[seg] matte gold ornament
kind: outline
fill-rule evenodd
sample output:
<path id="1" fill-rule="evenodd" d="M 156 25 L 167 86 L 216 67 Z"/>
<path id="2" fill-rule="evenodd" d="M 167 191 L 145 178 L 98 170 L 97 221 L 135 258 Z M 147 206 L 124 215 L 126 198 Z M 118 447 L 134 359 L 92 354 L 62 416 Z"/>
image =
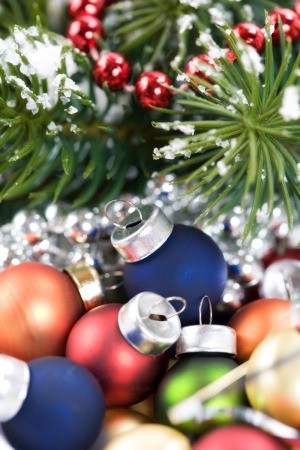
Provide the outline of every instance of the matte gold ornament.
<path id="1" fill-rule="evenodd" d="M 157 424 L 144 424 L 135 428 L 131 431 L 125 433 L 117 437 L 105 446 L 103 450 L 133 450 L 137 449 L 148 450 L 191 450 L 192 448 L 188 438 L 180 432 L 168 426 Z"/>
<path id="2" fill-rule="evenodd" d="M 265 413 L 286 424 L 296 428 L 300 428 L 300 334 L 295 328 L 289 328 L 272 332 L 258 345 L 252 354 L 248 362 L 246 382 L 246 392 L 250 403 L 252 407 Z"/>

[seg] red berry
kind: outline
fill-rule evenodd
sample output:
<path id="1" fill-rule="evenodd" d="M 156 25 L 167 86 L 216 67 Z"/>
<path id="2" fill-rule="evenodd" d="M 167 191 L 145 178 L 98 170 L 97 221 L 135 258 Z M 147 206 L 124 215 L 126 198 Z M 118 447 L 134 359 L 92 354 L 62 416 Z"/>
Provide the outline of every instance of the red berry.
<path id="1" fill-rule="evenodd" d="M 125 87 L 131 74 L 131 68 L 129 64 L 126 60 L 121 54 L 114 52 L 107 52 L 101 54 L 97 60 L 94 67 L 93 71 L 93 75 L 96 82 L 101 88 L 105 82 L 109 86 L 110 90 L 115 91 L 119 90 Z"/>
<path id="2" fill-rule="evenodd" d="M 68 10 L 69 14 L 72 18 L 76 18 L 80 15 L 88 15 L 96 17 L 100 17 L 100 16 L 104 11 L 106 4 L 105 0 L 70 0 Z"/>
<path id="3" fill-rule="evenodd" d="M 283 32 L 286 37 L 286 39 L 290 39 L 294 41 L 299 37 L 300 31 L 300 20 L 296 13 L 292 10 L 287 8 L 278 8 L 269 13 L 270 20 L 270 24 L 274 26 L 274 30 L 272 34 L 273 45 L 279 45 L 280 42 L 279 16 L 281 19 Z"/>
<path id="4" fill-rule="evenodd" d="M 82 15 L 75 20 L 71 22 L 68 28 L 67 33 L 68 38 L 72 41 L 74 46 L 80 50 L 87 53 L 92 49 L 99 47 L 95 36 L 102 37 L 104 34 L 102 25 L 100 20 L 92 16 L 86 15 Z"/>
<path id="5" fill-rule="evenodd" d="M 295 4 L 294 5 L 294 10 L 298 17 L 300 18 L 300 0 L 296 0 Z"/>
<path id="6" fill-rule="evenodd" d="M 214 71 L 217 67 L 213 59 L 206 54 L 200 54 L 190 59 L 186 65 L 185 70 L 186 75 L 193 75 L 210 83 L 214 85 L 214 83 L 205 72 L 211 70 L 208 66 L 212 67 Z M 206 92 L 211 94 L 212 92 L 211 90 L 206 88 Z M 194 80 L 193 81 L 195 84 L 200 85 L 200 83 Z M 205 65 L 208 68 L 205 71 Z"/>
<path id="7" fill-rule="evenodd" d="M 254 47 L 257 51 L 259 53 L 263 51 L 265 43 L 265 36 L 263 31 L 257 25 L 248 22 L 244 22 L 237 25 L 233 27 L 233 31 L 237 37 L 239 37 L 248 45 Z"/>
<path id="8" fill-rule="evenodd" d="M 233 63 L 236 59 L 236 55 L 235 54 L 231 49 L 227 49 L 225 52 L 225 55 L 229 61 Z"/>
<path id="9" fill-rule="evenodd" d="M 140 75 L 135 85 L 135 91 L 136 97 L 141 106 L 147 109 L 151 109 L 152 106 L 165 108 L 169 106 L 171 102 L 173 93 L 169 88 L 162 85 L 167 85 L 171 86 L 171 80 L 163 73 L 159 71 L 148 71 L 150 72 L 145 72 Z"/>

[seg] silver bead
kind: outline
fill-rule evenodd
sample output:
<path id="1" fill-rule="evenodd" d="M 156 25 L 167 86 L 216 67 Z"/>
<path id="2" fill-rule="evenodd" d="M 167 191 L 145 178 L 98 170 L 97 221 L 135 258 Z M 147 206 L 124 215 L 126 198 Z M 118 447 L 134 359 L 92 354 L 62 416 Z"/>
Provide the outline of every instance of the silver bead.
<path id="1" fill-rule="evenodd" d="M 100 236 L 101 225 L 99 216 L 92 211 L 87 209 L 81 209 L 68 214 L 65 220 L 65 226 L 64 235 L 73 243 L 77 243 L 82 244 L 94 242 L 98 240 Z"/>

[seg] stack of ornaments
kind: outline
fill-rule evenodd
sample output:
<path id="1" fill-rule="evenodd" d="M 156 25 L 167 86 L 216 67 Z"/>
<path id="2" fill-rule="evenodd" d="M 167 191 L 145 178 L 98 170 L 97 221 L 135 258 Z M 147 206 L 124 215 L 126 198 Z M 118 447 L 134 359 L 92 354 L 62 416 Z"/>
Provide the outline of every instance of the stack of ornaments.
<path id="1" fill-rule="evenodd" d="M 174 183 L 174 175 L 156 176 L 147 183 L 144 199 L 128 194 L 107 204 L 104 209 L 70 211 L 67 205 L 49 205 L 42 211 L 20 211 L 10 223 L 1 227 L 0 318 L 0 375 L 0 419 L 3 430 L 3 448 L 21 450 L 109 450 L 149 448 L 188 450 L 259 448 L 266 450 L 295 449 L 300 446 L 299 359 L 300 340 L 296 329 L 299 323 L 300 265 L 297 241 L 298 225 L 290 235 L 282 212 L 276 209 L 271 221 L 261 216 L 260 226 L 254 238 L 242 243 L 241 236 L 247 211 L 236 208 L 211 226 L 194 226 L 196 198 L 187 195 Z"/>

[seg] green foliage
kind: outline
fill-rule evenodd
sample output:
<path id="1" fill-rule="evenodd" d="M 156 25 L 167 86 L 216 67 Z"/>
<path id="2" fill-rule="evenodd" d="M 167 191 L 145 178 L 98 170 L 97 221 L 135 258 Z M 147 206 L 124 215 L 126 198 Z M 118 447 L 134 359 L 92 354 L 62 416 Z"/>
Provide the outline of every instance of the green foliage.
<path id="1" fill-rule="evenodd" d="M 152 124 L 156 127 L 169 130 L 179 130 L 186 135 L 173 135 L 168 145 L 155 149 L 154 158 L 170 158 L 185 156 L 177 162 L 168 167 L 167 171 L 178 171 L 178 181 L 190 187 L 189 191 L 199 195 L 207 201 L 207 205 L 197 218 L 200 220 L 209 215 L 209 222 L 214 221 L 218 215 L 236 205 L 241 205 L 249 211 L 247 224 L 244 231 L 244 239 L 250 231 L 254 232 L 258 213 L 267 206 L 268 214 L 272 213 L 275 204 L 284 204 L 290 228 L 293 226 L 293 219 L 300 216 L 300 190 L 299 186 L 300 140 L 299 110 L 300 104 L 290 105 L 291 111 L 296 106 L 295 117 L 286 117 L 289 113 L 283 105 L 285 96 L 291 87 L 296 103 L 300 96 L 300 54 L 293 50 L 291 43 L 282 39 L 281 49 L 273 47 L 268 26 L 265 52 L 262 66 L 254 49 L 236 38 L 228 25 L 219 29 L 236 56 L 235 64 L 231 63 L 214 41 L 206 36 L 202 43 L 206 51 L 220 56 L 213 58 L 218 66 L 215 71 L 208 65 L 210 82 L 193 76 L 190 82 L 191 90 L 176 89 L 176 104 L 188 118 L 187 120 Z"/>
<path id="2" fill-rule="evenodd" d="M 12 26 L 16 24 L 23 27 L 27 27 L 36 24 L 36 19 L 38 15 L 40 19 L 44 23 L 46 22 L 47 0 L 1 0 L 0 9 L 0 37 L 6 37 L 9 33 Z"/>
<path id="3" fill-rule="evenodd" d="M 242 22 L 248 22 L 253 21 L 259 25 L 264 23 L 264 9 L 270 10 L 280 5 L 286 7 L 293 4 L 293 0 L 283 1 L 260 0 L 256 1 L 240 0 L 207 1 L 195 0 L 123 0 L 115 3 L 109 8 L 104 21 L 109 44 L 111 48 L 117 48 L 120 52 L 129 56 L 133 62 L 137 62 L 142 67 L 163 67 L 165 71 L 170 71 L 170 63 L 175 63 L 177 66 L 185 62 L 187 58 L 199 52 L 196 43 L 196 39 L 199 33 L 209 28 L 213 31 L 217 29 L 211 24 L 219 24 L 225 20 L 232 25 Z M 222 37 L 219 33 L 215 33 L 213 37 L 222 43 Z"/>

